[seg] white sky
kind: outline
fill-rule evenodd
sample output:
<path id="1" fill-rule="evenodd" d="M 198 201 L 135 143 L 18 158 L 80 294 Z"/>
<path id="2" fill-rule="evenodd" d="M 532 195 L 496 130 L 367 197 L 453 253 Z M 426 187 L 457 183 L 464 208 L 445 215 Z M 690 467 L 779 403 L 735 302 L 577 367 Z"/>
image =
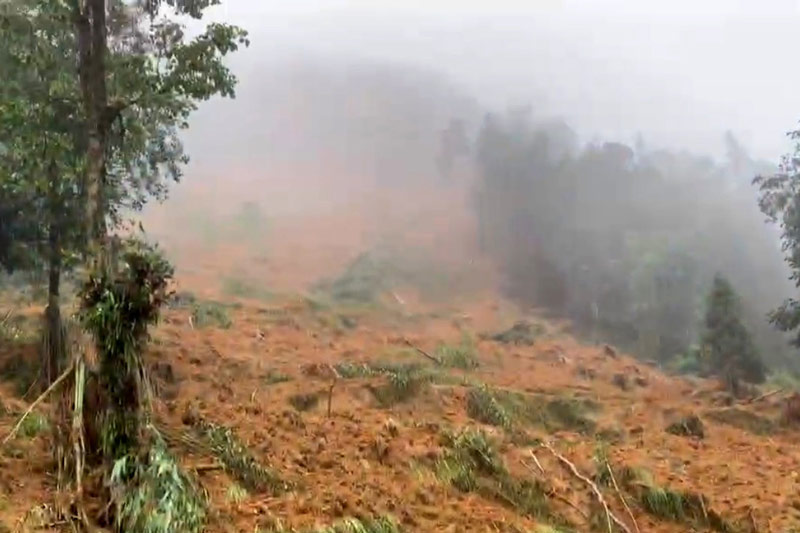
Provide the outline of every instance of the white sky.
<path id="1" fill-rule="evenodd" d="M 730 128 L 755 155 L 774 160 L 787 148 L 784 133 L 800 119 L 800 7 L 797 0 L 316 0 L 223 0 L 224 5 L 214 8 L 214 18 L 240 24 L 251 32 L 252 46 L 236 60 L 251 64 L 245 72 L 252 73 L 264 56 L 276 56 L 295 50 L 408 63 L 441 71 L 470 90 L 487 105 L 502 107 L 508 104 L 529 103 L 565 117 L 585 137 L 613 138 L 628 141 L 640 130 L 652 144 L 720 154 L 723 132 Z M 247 73 L 240 80 L 247 84 Z"/>

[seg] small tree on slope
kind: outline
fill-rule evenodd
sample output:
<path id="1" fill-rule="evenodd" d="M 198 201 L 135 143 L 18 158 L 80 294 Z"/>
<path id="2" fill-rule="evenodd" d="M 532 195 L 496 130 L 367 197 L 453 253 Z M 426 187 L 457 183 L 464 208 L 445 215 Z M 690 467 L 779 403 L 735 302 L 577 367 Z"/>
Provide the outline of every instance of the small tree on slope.
<path id="1" fill-rule="evenodd" d="M 707 354 L 706 369 L 708 373 L 720 376 L 725 382 L 727 387 L 735 394 L 739 393 L 741 381 L 756 383 L 763 382 L 765 378 L 765 368 L 749 332 L 742 322 L 740 301 L 731 284 L 721 274 L 714 277 L 711 290 L 707 298 L 707 308 L 705 318 L 705 333 L 702 341 Z"/>

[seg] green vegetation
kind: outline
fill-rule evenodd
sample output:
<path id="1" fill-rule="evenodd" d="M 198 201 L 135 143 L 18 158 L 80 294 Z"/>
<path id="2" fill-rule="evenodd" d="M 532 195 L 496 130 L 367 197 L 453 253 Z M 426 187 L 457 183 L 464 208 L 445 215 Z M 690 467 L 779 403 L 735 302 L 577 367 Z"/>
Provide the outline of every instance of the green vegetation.
<path id="1" fill-rule="evenodd" d="M 113 486 L 126 488 L 119 494 L 117 503 L 119 510 L 116 516 L 116 527 L 121 531 L 134 531 L 146 533 L 173 533 L 177 531 L 195 533 L 202 531 L 205 522 L 207 503 L 202 493 L 191 478 L 181 470 L 161 439 L 156 436 L 149 449 L 147 457 L 143 459 L 136 458 L 130 455 L 123 456 L 114 463 L 110 479 Z"/>
<path id="2" fill-rule="evenodd" d="M 386 378 L 383 384 L 368 387 L 379 405 L 383 407 L 390 407 L 395 404 L 407 401 L 419 394 L 431 383 L 453 384 L 464 382 L 458 378 L 442 373 L 440 369 L 416 362 L 408 363 L 383 362 L 369 363 L 358 363 L 345 362 L 337 364 L 334 368 L 343 379 L 351 379 L 377 377 Z"/>
<path id="3" fill-rule="evenodd" d="M 394 518 L 387 516 L 383 516 L 372 519 L 366 519 L 346 518 L 330 526 L 318 528 L 298 530 L 294 529 L 289 529 L 279 526 L 268 529 L 266 533 L 402 533 L 402 530 Z"/>
<path id="4" fill-rule="evenodd" d="M 655 484 L 650 473 L 642 469 L 627 468 L 622 470 L 621 484 L 636 500 L 646 512 L 656 517 L 674 522 L 687 524 L 696 527 L 706 527 L 722 533 L 732 533 L 738 529 L 724 519 L 710 507 L 710 503 L 704 496 L 688 492 L 675 491 Z"/>
<path id="5" fill-rule="evenodd" d="M 248 491 L 241 486 L 233 482 L 226 491 L 226 502 L 236 505 L 243 503 L 249 496 Z"/>
<path id="6" fill-rule="evenodd" d="M 318 283 L 314 288 L 316 293 L 325 299 L 341 305 L 370 306 L 377 304 L 381 294 L 386 289 L 388 281 L 383 270 L 383 266 L 372 254 L 364 253 L 354 259 L 345 269 L 340 276 L 332 280 L 325 280 Z"/>
<path id="7" fill-rule="evenodd" d="M 705 363 L 707 372 L 721 376 L 734 394 L 738 394 L 740 381 L 759 383 L 765 381 L 765 367 L 750 335 L 742 320 L 739 299 L 730 283 L 724 278 L 718 275 L 714 279 L 712 288 L 708 296 L 705 323 L 706 330 L 703 339 L 703 346 L 708 350 L 708 357 Z"/>
<path id="8" fill-rule="evenodd" d="M 467 396 L 467 411 L 470 417 L 483 423 L 499 426 L 508 429 L 523 423 L 541 427 L 548 431 L 569 430 L 587 434 L 594 431 L 595 423 L 589 415 L 599 407 L 592 401 L 573 398 L 549 398 L 512 391 L 495 389 L 484 385 L 471 388 Z"/>
<path id="9" fill-rule="evenodd" d="M 292 378 L 288 375 L 278 371 L 271 369 L 266 372 L 262 379 L 265 385 L 272 385 L 281 383 L 291 381 Z"/>
<path id="10" fill-rule="evenodd" d="M 228 313 L 228 306 L 221 303 L 210 301 L 205 301 L 201 302 L 196 302 L 191 305 L 191 316 L 194 326 L 199 328 L 208 327 L 217 327 L 223 329 L 229 329 L 232 325 L 232 321 Z"/>
<path id="11" fill-rule="evenodd" d="M 23 438 L 30 438 L 35 437 L 47 431 L 50 427 L 48 419 L 42 414 L 35 412 L 31 412 L 23 421 L 18 431 L 18 435 Z"/>
<path id="12" fill-rule="evenodd" d="M 511 507 L 521 514 L 559 526 L 568 526 L 567 521 L 550 510 L 547 498 L 547 488 L 537 480 L 521 479 L 512 476 L 507 469 L 494 444 L 484 432 L 470 429 L 466 429 L 456 434 L 445 433 L 441 439 L 446 452 L 435 462 L 434 469 L 439 479 L 464 492 L 474 492 L 492 500 Z"/>
<path id="13" fill-rule="evenodd" d="M 462 336 L 461 342 L 457 345 L 442 344 L 438 346 L 434 355 L 439 361 L 442 366 L 450 368 L 456 368 L 464 370 L 473 370 L 479 366 L 477 350 L 473 339 L 465 332 Z"/>
<path id="14" fill-rule="evenodd" d="M 239 482 L 246 490 L 256 492 L 269 492 L 273 494 L 281 493 L 289 488 L 289 484 L 279 478 L 279 476 L 270 469 L 260 464 L 247 448 L 234 434 L 230 428 L 202 421 L 197 424 L 196 428 L 209 445 L 211 451 L 222 463 L 227 473 Z"/>

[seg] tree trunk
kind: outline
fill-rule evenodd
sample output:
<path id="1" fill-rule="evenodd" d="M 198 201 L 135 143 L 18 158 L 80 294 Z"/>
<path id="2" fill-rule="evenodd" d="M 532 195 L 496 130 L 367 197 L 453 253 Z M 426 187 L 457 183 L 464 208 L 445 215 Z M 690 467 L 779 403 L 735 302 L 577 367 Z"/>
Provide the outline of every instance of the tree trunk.
<path id="1" fill-rule="evenodd" d="M 103 265 L 105 235 L 103 194 L 106 166 L 108 100 L 106 82 L 106 67 L 105 60 L 107 43 L 106 12 L 105 0 L 83 0 L 82 6 L 75 8 L 74 19 L 78 45 L 78 67 L 81 90 L 87 122 L 87 135 L 86 210 L 87 238 L 89 242 L 90 261 L 99 266 Z"/>
<path id="2" fill-rule="evenodd" d="M 60 313 L 60 285 L 62 261 L 61 256 L 59 232 L 56 222 L 52 222 L 50 229 L 49 241 L 48 290 L 48 303 L 45 313 L 46 327 L 41 355 L 42 361 L 42 384 L 44 388 L 48 387 L 56 377 L 60 375 L 66 351 L 66 341 Z"/>

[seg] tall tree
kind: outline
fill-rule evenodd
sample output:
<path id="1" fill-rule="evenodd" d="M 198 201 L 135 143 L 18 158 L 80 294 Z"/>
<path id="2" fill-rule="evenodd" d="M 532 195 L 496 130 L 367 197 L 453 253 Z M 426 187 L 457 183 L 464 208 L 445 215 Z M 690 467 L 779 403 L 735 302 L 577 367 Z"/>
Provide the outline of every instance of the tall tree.
<path id="1" fill-rule="evenodd" d="M 197 498 L 180 496 L 182 489 L 169 490 L 172 500 L 165 502 L 159 492 L 165 483 L 187 484 L 164 467 L 165 454 L 156 431 L 146 424 L 147 380 L 141 354 L 149 326 L 157 319 L 172 269 L 154 249 L 131 242 L 114 258 L 109 233 L 121 224 L 129 211 L 139 209 L 151 198 L 164 198 L 171 180 L 178 180 L 186 160 L 179 137 L 198 101 L 217 95 L 232 96 L 236 80 L 223 62 L 224 56 L 247 42 L 245 31 L 226 24 L 210 24 L 199 35 L 189 38 L 177 14 L 201 19 L 203 10 L 216 0 L 176 0 L 132 2 L 121 0 L 5 0 L 0 25 L 5 41 L 13 42 L 9 74 L 15 81 L 9 90 L 0 90 L 0 121 L 9 139 L 14 127 L 27 127 L 18 139 L 0 140 L 7 155 L 0 179 L 0 191 L 19 199 L 27 197 L 41 199 L 33 211 L 44 221 L 41 233 L 54 248 L 64 249 L 62 227 L 80 227 L 73 250 L 89 253 L 89 277 L 80 292 L 82 321 L 94 337 L 98 353 L 93 412 L 83 412 L 86 381 L 85 363 L 79 353 L 72 367 L 74 387 L 62 404 L 72 409 L 71 424 L 64 424 L 56 451 L 61 473 L 72 472 L 78 516 L 86 518 L 82 504 L 83 471 L 87 466 L 104 470 L 102 494 L 107 494 L 117 529 L 129 531 L 193 531 L 200 527 Z M 67 197 L 74 198 L 80 224 L 51 225 L 56 211 L 48 208 Z M 191 511 L 191 517 L 178 515 L 164 505 Z M 148 480 L 162 485 L 142 487 Z M 100 438 L 86 441 L 87 432 Z"/>
<path id="2" fill-rule="evenodd" d="M 707 354 L 706 371 L 710 374 L 718 375 L 723 378 L 729 389 L 738 394 L 741 382 L 761 383 L 765 378 L 765 370 L 762 360 L 742 319 L 742 311 L 739 299 L 732 286 L 724 277 L 717 275 L 714 279 L 707 301 L 707 308 L 705 318 L 705 333 L 703 337 L 703 345 Z"/>
<path id="3" fill-rule="evenodd" d="M 42 350 L 42 385 L 46 387 L 58 374 L 60 361 L 63 357 L 65 343 L 60 313 L 60 285 L 62 269 L 67 266 L 82 237 L 76 210 L 80 203 L 79 177 L 82 157 L 76 143 L 79 124 L 76 109 L 74 74 L 70 71 L 75 59 L 70 55 L 72 38 L 69 28 L 60 17 L 62 11 L 57 1 L 50 1 L 37 4 L 15 0 L 0 4 L 0 37 L 4 45 L 0 53 L 0 75 L 4 80 L 0 93 L 0 144 L 5 148 L 0 155 L 0 187 L 7 202 L 18 207 L 15 211 L 7 212 L 12 227 L 17 227 L 13 239 L 48 266 L 48 300 Z"/>
<path id="4" fill-rule="evenodd" d="M 786 261 L 791 271 L 790 280 L 794 282 L 796 288 L 800 288 L 800 129 L 789 132 L 788 136 L 794 143 L 793 151 L 783 156 L 776 173 L 769 175 L 760 175 L 754 178 L 753 183 L 760 189 L 759 207 L 773 224 L 778 224 L 780 231 L 780 237 Z M 793 345 L 800 347 L 800 302 L 797 298 L 789 297 L 779 307 L 770 314 L 770 320 L 779 329 L 793 334 Z"/>

